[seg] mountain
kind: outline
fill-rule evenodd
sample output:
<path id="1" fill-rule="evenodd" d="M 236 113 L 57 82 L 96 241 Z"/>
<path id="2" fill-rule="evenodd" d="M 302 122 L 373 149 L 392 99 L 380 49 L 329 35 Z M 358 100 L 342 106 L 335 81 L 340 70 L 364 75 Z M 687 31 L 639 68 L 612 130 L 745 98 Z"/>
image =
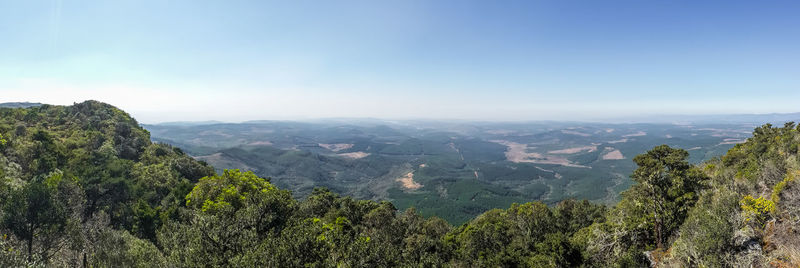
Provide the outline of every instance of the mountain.
<path id="1" fill-rule="evenodd" d="M 46 105 L 22 109 L 0 108 L 0 252 L 0 267 L 96 266 L 101 267 L 307 267 L 795 267 L 800 265 L 797 223 L 800 216 L 800 128 L 790 122 L 777 127 L 768 124 L 755 128 L 751 136 L 719 157 L 692 164 L 690 151 L 661 144 L 619 161 L 633 161 L 632 182 L 613 205 L 568 199 L 549 205 L 539 201 L 510 204 L 506 209 L 491 209 L 456 226 L 438 217 L 423 217 L 413 207 L 400 212 L 392 202 L 355 199 L 323 188 L 314 189 L 305 198 L 297 199 L 270 179 L 236 169 L 215 173 L 212 168 L 169 145 L 149 142 L 149 133 L 125 112 L 103 103 L 90 101 L 69 106 Z M 330 172 L 355 164 L 345 159 L 329 160 L 324 150 L 342 149 L 342 145 L 319 146 L 320 153 L 262 146 L 224 149 L 219 153 L 245 164 L 257 164 L 274 172 L 297 173 L 315 171 L 311 167 L 322 165 Z M 432 132 L 379 148 L 381 157 L 443 155 L 450 144 L 436 143 L 453 137 Z M 549 129 L 508 137 L 518 143 L 534 140 L 581 142 L 590 128 Z M 459 149 L 466 159 L 493 159 L 492 149 L 474 152 Z M 375 127 L 373 131 L 385 134 L 406 132 L 392 128 Z M 644 135 L 627 133 L 628 137 L 647 137 L 659 127 L 655 126 Z M 398 182 L 415 187 L 415 178 Z M 458 188 L 448 188 L 448 195 L 459 195 Z M 212 135 L 226 136 L 217 129 L 210 129 Z M 431 165 L 449 158 L 432 158 Z M 386 134 L 370 138 L 382 142 Z M 358 133 L 346 127 L 344 133 Z M 293 136 L 289 140 L 306 141 Z"/>
<path id="2" fill-rule="evenodd" d="M 800 113 L 769 113 L 767 114 L 728 114 L 706 115 L 670 115 L 648 116 L 620 118 L 609 119 L 600 121 L 617 122 L 644 123 L 660 123 L 683 124 L 746 124 L 756 126 L 767 123 L 775 124 L 779 125 L 785 122 L 794 122 L 800 120 Z"/>
<path id="3" fill-rule="evenodd" d="M 192 185 L 202 177 L 214 175 L 213 168 L 188 156 L 179 149 L 168 145 L 151 143 L 149 133 L 126 113 L 110 105 L 94 101 L 88 101 L 70 106 L 36 105 L 25 108 L 0 108 L 0 199 L 3 203 L 0 210 L 0 232 L 12 236 L 11 240 L 0 240 L 0 266 L 6 267 L 27 266 L 14 261 L 27 259 L 32 264 L 48 262 L 54 266 L 75 266 L 87 262 L 102 266 L 98 256 L 107 253 L 100 245 L 104 243 L 122 243 L 115 246 L 127 246 L 154 239 L 163 219 L 176 218 Z M 76 248 L 66 245 L 83 245 Z"/>
<path id="4" fill-rule="evenodd" d="M 209 125 L 225 123 L 221 121 L 209 120 L 207 121 L 184 121 L 166 122 L 160 123 L 157 125 L 168 126 L 196 126 Z"/>
<path id="5" fill-rule="evenodd" d="M 35 107 L 43 105 L 42 103 L 21 102 L 20 102 L 7 102 L 3 103 L 0 103 L 0 108 L 24 108 Z"/>

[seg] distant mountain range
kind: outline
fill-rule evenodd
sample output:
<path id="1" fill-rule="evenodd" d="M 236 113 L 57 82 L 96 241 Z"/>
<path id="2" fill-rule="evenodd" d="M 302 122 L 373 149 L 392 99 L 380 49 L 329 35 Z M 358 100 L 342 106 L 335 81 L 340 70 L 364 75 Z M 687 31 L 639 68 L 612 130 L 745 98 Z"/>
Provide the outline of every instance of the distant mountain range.
<path id="1" fill-rule="evenodd" d="M 630 117 L 605 120 L 603 121 L 618 123 L 661 123 L 684 124 L 745 124 L 757 126 L 767 123 L 776 124 L 782 124 L 786 122 L 796 122 L 800 121 L 800 113 L 771 113 L 767 114 L 730 114 L 708 115 L 670 115 L 652 116 Z"/>
<path id="2" fill-rule="evenodd" d="M 225 123 L 225 122 L 213 120 L 210 120 L 206 121 L 184 121 L 166 122 L 160 123 L 157 125 L 166 126 L 194 126 L 207 125 L 220 124 Z"/>
<path id="3" fill-rule="evenodd" d="M 7 102 L 3 103 L 0 103 L 0 108 L 26 108 L 40 106 L 44 104 L 40 103 L 22 102 L 21 102 Z"/>
<path id="4" fill-rule="evenodd" d="M 173 126 L 196 126 L 233 123 L 254 124 L 289 122 L 297 122 L 319 124 L 332 124 L 339 125 L 346 124 L 361 125 L 398 125 L 428 127 L 433 126 L 440 127 L 444 125 L 452 126 L 468 124 L 475 125 L 505 123 L 516 124 L 523 123 L 528 124 L 532 123 L 536 124 L 571 123 L 609 123 L 614 124 L 645 123 L 668 124 L 745 124 L 755 126 L 759 126 L 766 123 L 777 125 L 787 122 L 800 122 L 800 112 L 795 113 L 744 114 L 693 115 L 659 115 L 623 117 L 599 119 L 575 120 L 539 120 L 493 121 L 471 120 L 408 119 L 386 120 L 371 118 L 326 118 L 295 120 L 252 120 L 241 122 L 226 122 L 213 120 L 203 121 L 183 121 L 156 123 L 150 125 Z M 0 107 L 4 107 L 1 103 Z"/>

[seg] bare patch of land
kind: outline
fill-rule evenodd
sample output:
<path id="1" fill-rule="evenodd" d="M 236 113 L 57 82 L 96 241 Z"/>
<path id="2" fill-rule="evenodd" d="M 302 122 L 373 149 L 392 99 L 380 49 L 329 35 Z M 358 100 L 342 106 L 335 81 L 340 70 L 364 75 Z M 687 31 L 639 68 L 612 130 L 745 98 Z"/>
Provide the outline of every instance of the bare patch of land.
<path id="1" fill-rule="evenodd" d="M 515 163 L 519 163 L 523 162 L 527 163 L 552 164 L 572 167 L 591 168 L 587 166 L 579 165 L 572 163 L 564 157 L 547 155 L 544 155 L 540 153 L 532 152 L 528 152 L 528 145 L 502 140 L 492 140 L 492 142 L 498 143 L 508 147 L 505 153 L 507 160 Z"/>
<path id="2" fill-rule="evenodd" d="M 507 135 L 512 134 L 515 132 L 511 130 L 486 130 L 485 133 L 497 135 Z"/>
<path id="3" fill-rule="evenodd" d="M 318 145 L 326 149 L 336 152 L 347 149 L 351 148 L 355 145 L 353 144 L 346 144 L 342 143 L 334 144 L 327 144 L 319 143 Z"/>
<path id="4" fill-rule="evenodd" d="M 354 152 L 337 154 L 337 155 L 345 157 L 354 159 L 358 159 L 363 158 L 370 155 L 370 153 L 367 153 L 359 151 L 360 152 Z"/>
<path id="5" fill-rule="evenodd" d="M 535 167 L 535 168 L 545 172 L 554 173 L 554 171 L 553 170 L 549 170 L 536 166 Z"/>
<path id="6" fill-rule="evenodd" d="M 623 135 L 622 137 L 632 137 L 643 136 L 647 135 L 647 133 L 643 131 L 639 131 L 636 133 Z"/>
<path id="7" fill-rule="evenodd" d="M 546 153 L 551 154 L 574 154 L 583 151 L 593 152 L 597 150 L 597 146 L 584 146 L 582 147 L 577 147 L 558 150 L 549 151 Z"/>
<path id="8" fill-rule="evenodd" d="M 402 177 L 397 179 L 396 181 L 401 182 L 402 186 L 406 189 L 411 190 L 416 190 L 422 187 L 423 185 L 413 180 L 413 176 L 414 176 L 413 172 L 409 172 L 409 173 Z"/>
<path id="9" fill-rule="evenodd" d="M 628 141 L 628 139 L 627 138 L 623 138 L 623 139 L 612 141 L 607 142 L 610 144 L 620 143 L 624 143 Z"/>
<path id="10" fill-rule="evenodd" d="M 603 155 L 602 158 L 604 160 L 618 160 L 625 159 L 621 152 L 618 150 L 611 147 L 606 147 L 606 149 L 613 149 L 613 150 Z"/>
<path id="11" fill-rule="evenodd" d="M 724 139 L 723 142 L 719 143 L 719 145 L 732 144 L 736 144 L 743 143 L 747 140 L 741 139 L 733 139 L 727 138 L 729 139 Z"/>
<path id="12" fill-rule="evenodd" d="M 256 141 L 248 143 L 248 145 L 254 146 L 255 145 L 273 145 L 273 143 L 269 141 Z"/>
<path id="13" fill-rule="evenodd" d="M 576 135 L 580 136 L 587 137 L 591 136 L 591 134 L 584 133 L 576 131 L 570 130 L 561 130 L 562 133 L 567 134 Z"/>
<path id="14" fill-rule="evenodd" d="M 507 160 L 513 162 L 517 163 L 522 162 L 526 162 L 526 158 L 542 158 L 542 155 L 538 153 L 527 153 L 528 146 L 526 144 L 522 144 L 503 140 L 491 140 L 494 142 L 504 145 L 508 147 L 505 153 Z"/>

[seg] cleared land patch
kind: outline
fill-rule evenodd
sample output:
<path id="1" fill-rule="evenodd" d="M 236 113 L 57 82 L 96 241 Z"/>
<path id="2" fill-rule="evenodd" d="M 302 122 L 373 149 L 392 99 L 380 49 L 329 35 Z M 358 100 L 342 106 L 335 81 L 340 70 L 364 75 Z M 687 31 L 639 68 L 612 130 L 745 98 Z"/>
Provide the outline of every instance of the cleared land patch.
<path id="1" fill-rule="evenodd" d="M 363 158 L 370 155 L 370 153 L 360 152 L 360 151 L 358 152 L 354 152 L 337 154 L 337 155 L 345 157 L 354 159 L 358 159 Z"/>
<path id="2" fill-rule="evenodd" d="M 577 147 L 558 150 L 548 151 L 548 154 L 573 154 L 584 151 L 593 152 L 597 150 L 597 146 L 585 146 L 581 147 Z"/>
<path id="3" fill-rule="evenodd" d="M 273 145 L 273 143 L 269 141 L 254 141 L 247 144 L 253 146 L 258 145 Z"/>
<path id="4" fill-rule="evenodd" d="M 416 190 L 422 187 L 423 185 L 413 180 L 413 176 L 414 176 L 413 172 L 409 172 L 404 176 L 400 178 L 399 178 L 395 181 L 401 182 L 403 188 L 410 190 Z"/>
<path id="5" fill-rule="evenodd" d="M 736 144 L 743 143 L 747 140 L 740 139 L 736 139 L 726 138 L 728 139 L 724 139 L 723 142 L 719 143 L 720 145 L 729 144 Z"/>
<path id="6" fill-rule="evenodd" d="M 638 132 L 631 134 L 622 135 L 622 137 L 632 137 L 643 136 L 647 135 L 647 133 L 643 131 L 638 131 Z"/>
<path id="7" fill-rule="evenodd" d="M 558 156 L 544 155 L 540 153 L 532 152 L 527 152 L 528 148 L 528 144 L 523 144 L 502 140 L 492 140 L 492 142 L 498 143 L 508 147 L 505 153 L 507 160 L 516 163 L 528 163 L 549 164 L 553 164 L 572 167 L 591 168 L 591 167 L 575 164 L 563 157 Z"/>
<path id="8" fill-rule="evenodd" d="M 515 131 L 509 130 L 488 130 L 484 133 L 499 135 L 507 135 L 515 133 Z"/>
<path id="9" fill-rule="evenodd" d="M 353 144 L 338 143 L 336 144 L 328 144 L 318 143 L 319 146 L 332 151 L 336 152 L 347 149 L 351 148 L 355 145 Z"/>
<path id="10" fill-rule="evenodd" d="M 567 134 L 576 135 L 580 136 L 587 137 L 591 136 L 591 134 L 584 133 L 572 130 L 561 130 L 562 133 Z"/>
<path id="11" fill-rule="evenodd" d="M 613 150 L 603 155 L 602 158 L 604 160 L 618 160 L 625 159 L 621 152 L 617 149 L 615 149 L 611 147 L 606 147 L 606 149 L 613 149 Z"/>

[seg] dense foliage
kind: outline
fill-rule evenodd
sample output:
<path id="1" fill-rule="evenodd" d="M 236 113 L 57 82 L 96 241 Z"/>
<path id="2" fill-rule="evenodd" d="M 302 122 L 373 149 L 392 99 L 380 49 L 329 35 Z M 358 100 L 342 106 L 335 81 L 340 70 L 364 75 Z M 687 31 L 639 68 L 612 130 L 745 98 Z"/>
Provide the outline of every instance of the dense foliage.
<path id="1" fill-rule="evenodd" d="M 113 249 L 103 244 L 119 246 L 114 240 L 126 240 L 126 245 L 144 246 L 154 250 L 152 242 L 156 242 L 156 233 L 165 222 L 178 218 L 185 203 L 184 198 L 200 178 L 214 174 L 213 168 L 195 160 L 169 145 L 151 143 L 149 133 L 139 127 L 137 122 L 124 112 L 104 103 L 89 101 L 71 106 L 54 106 L 46 105 L 23 109 L 0 108 L 0 198 L 3 202 L 0 216 L 3 236 L 0 266 L 11 266 L 21 261 L 33 264 L 49 263 L 69 266 L 96 263 L 104 259 L 118 261 L 117 256 L 108 256 L 106 250 Z"/>
<path id="2" fill-rule="evenodd" d="M 289 192 L 250 172 L 228 170 L 216 175 L 212 168 L 185 155 L 179 148 L 149 142 L 149 134 L 124 112 L 104 104 L 90 101 L 66 107 L 47 105 L 24 109 L 0 109 L 0 266 L 187 267 L 395 267 L 586 267 L 697 266 L 701 267 L 764 266 L 790 267 L 800 265 L 800 247 L 796 227 L 800 218 L 800 194 L 794 178 L 799 175 L 798 148 L 800 136 L 793 123 L 779 128 L 766 125 L 755 130 L 753 138 L 733 148 L 726 156 L 697 166 L 688 164 L 688 152 L 660 145 L 633 159 L 638 167 L 631 176 L 636 183 L 622 195 L 622 201 L 610 208 L 585 201 L 565 200 L 553 206 L 532 202 L 491 210 L 457 227 L 438 217 L 422 218 L 413 208 L 401 212 L 391 203 L 352 199 L 318 187 L 304 200 L 295 200 Z"/>

